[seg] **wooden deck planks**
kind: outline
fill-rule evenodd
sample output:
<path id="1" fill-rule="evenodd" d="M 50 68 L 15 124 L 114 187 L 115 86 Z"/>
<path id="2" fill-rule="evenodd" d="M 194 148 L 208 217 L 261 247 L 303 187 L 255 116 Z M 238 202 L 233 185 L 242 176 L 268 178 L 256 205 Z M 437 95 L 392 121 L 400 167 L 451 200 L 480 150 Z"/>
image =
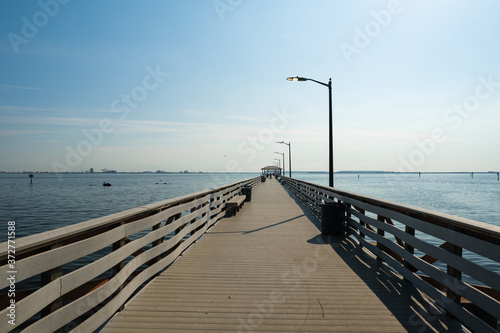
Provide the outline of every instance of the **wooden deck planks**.
<path id="1" fill-rule="evenodd" d="M 148 285 L 109 322 L 101 332 L 176 332 L 180 331 L 247 332 L 401 332 L 462 331 L 460 325 L 432 308 L 412 286 L 398 277 L 382 263 L 367 255 L 350 239 L 328 239 L 321 237 L 316 220 L 291 197 L 277 181 L 269 180 L 254 189 L 252 200 L 245 205 L 237 216 L 224 219 L 217 224 L 168 269 Z"/>

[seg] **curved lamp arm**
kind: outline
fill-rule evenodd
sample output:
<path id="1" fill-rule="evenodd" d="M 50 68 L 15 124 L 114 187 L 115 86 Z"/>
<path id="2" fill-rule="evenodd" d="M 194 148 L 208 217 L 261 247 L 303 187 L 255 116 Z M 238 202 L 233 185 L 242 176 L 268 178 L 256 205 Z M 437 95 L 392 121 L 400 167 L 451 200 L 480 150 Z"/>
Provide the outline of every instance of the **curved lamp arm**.
<path id="1" fill-rule="evenodd" d="M 297 76 L 295 77 L 288 77 L 287 80 L 290 81 L 312 81 L 325 86 L 329 87 L 329 84 L 318 81 L 313 79 L 307 78 Z"/>

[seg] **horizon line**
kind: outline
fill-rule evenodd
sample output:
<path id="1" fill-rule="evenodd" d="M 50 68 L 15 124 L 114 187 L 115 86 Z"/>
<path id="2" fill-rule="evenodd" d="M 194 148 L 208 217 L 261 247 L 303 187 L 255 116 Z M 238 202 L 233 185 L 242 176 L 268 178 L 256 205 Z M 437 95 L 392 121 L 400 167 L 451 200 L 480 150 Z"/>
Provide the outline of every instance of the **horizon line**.
<path id="1" fill-rule="evenodd" d="M 120 174 L 125 174 L 129 173 L 134 174 L 140 173 L 147 174 L 189 174 L 212 173 L 228 173 L 232 174 L 257 173 L 261 173 L 261 171 L 240 171 L 236 172 L 220 171 L 150 171 L 147 170 L 143 171 L 119 171 L 111 170 L 107 172 L 97 171 L 92 172 L 86 171 L 69 171 L 65 172 L 43 171 L 9 171 L 1 170 L 0 174 L 27 174 L 31 173 L 42 174 L 111 174 L 115 173 Z M 409 174 L 468 174 L 475 173 L 479 174 L 494 173 L 499 173 L 499 171 L 421 171 L 395 171 L 373 170 L 343 170 L 339 171 L 334 171 L 334 173 L 358 173 L 362 174 L 379 173 Z M 292 170 L 292 173 L 324 173 L 328 174 L 328 171 L 297 170 Z"/>

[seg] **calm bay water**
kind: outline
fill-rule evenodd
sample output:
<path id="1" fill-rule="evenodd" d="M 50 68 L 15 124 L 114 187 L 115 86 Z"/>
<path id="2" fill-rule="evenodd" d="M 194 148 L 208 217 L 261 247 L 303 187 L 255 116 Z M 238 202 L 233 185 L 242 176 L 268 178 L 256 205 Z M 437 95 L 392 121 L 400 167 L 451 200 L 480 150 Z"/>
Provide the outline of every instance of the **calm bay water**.
<path id="1" fill-rule="evenodd" d="M 348 173 L 344 174 L 335 174 L 334 182 L 336 188 L 378 198 L 419 207 L 470 219 L 494 225 L 500 226 L 500 182 L 496 180 L 498 175 L 491 173 L 474 174 L 473 178 L 468 174 L 422 174 L 420 178 L 417 174 L 359 174 L 359 179 L 357 174 Z M 472 252 L 464 250 L 463 256 L 479 265 L 483 266 L 500 274 L 500 263 L 491 260 L 480 256 Z M 313 183 L 328 186 L 328 173 L 295 173 L 295 178 Z M 441 245 L 443 241 L 417 231 L 415 236 L 437 246 Z M 464 274 L 462 279 L 471 283 L 478 283 L 477 281 Z M 446 271 L 444 263 L 436 262 L 435 265 Z M 415 249 L 415 255 L 423 256 L 424 254 Z"/>
<path id="2" fill-rule="evenodd" d="M 0 174 L 0 221 L 6 222 L 12 220 L 16 222 L 16 236 L 21 237 L 57 228 L 137 207 L 143 205 L 224 185 L 257 176 L 258 174 L 242 174 L 61 174 L 61 178 L 53 174 L 36 174 L 31 185 L 27 174 Z M 110 182 L 112 187 L 102 187 L 103 182 Z M 6 240 L 6 233 L 0 233 L 2 242 Z"/>
<path id="3" fill-rule="evenodd" d="M 491 173 L 474 174 L 473 178 L 468 174 L 422 174 L 420 178 L 417 174 L 358 174 L 346 174 L 335 174 L 334 183 L 336 188 L 378 198 L 437 211 L 500 226 L 500 182 L 496 180 L 498 175 Z M 295 173 L 292 177 L 320 185 L 328 186 L 328 173 Z"/>
<path id="4" fill-rule="evenodd" d="M 36 174 L 31 185 L 27 174 L 0 174 L 0 220 L 5 227 L 5 232 L 1 232 L 0 241 L 6 241 L 7 221 L 16 221 L 16 236 L 21 237 L 30 235 L 99 217 L 151 203 L 224 185 L 257 176 L 259 173 L 215 174 L 64 174 L 60 176 L 49 174 Z M 348 174 L 335 174 L 335 187 L 361 194 L 425 208 L 500 226 L 500 185 L 495 174 L 475 174 L 473 179 L 469 174 L 422 174 L 421 179 L 415 174 L 359 174 Z M 292 177 L 310 182 L 323 185 L 328 185 L 328 173 L 295 172 Z M 477 257 L 477 263 L 492 268 L 500 273 L 499 264 Z M 112 187 L 102 187 L 103 182 L 112 183 Z M 464 254 L 473 258 L 475 254 Z"/>
<path id="5" fill-rule="evenodd" d="M 257 173 L 246 173 L 226 174 L 64 174 L 60 176 L 49 174 L 36 174 L 31 185 L 27 174 L 0 174 L 0 221 L 16 221 L 18 237 L 25 236 L 83 221 L 166 199 L 224 185 L 257 176 Z M 475 174 L 473 179 L 469 174 L 422 174 L 421 179 L 415 174 L 360 174 L 358 180 L 358 174 L 335 174 L 335 187 L 340 189 L 442 212 L 500 226 L 500 185 L 495 174 Z M 328 173 L 295 172 L 292 177 L 310 182 L 323 185 L 328 185 Z M 112 183 L 112 187 L 102 187 L 103 182 Z M 5 241 L 5 233 L 1 233 L 1 240 Z"/>

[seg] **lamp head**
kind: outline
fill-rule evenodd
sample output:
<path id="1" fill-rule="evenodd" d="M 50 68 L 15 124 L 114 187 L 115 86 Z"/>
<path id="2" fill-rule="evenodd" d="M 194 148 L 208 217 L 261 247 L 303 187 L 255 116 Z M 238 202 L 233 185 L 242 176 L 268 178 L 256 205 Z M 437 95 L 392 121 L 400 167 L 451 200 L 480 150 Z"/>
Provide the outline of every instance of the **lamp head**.
<path id="1" fill-rule="evenodd" d="M 307 79 L 302 77 L 297 76 L 295 77 L 288 77 L 287 80 L 290 81 L 307 81 Z"/>

